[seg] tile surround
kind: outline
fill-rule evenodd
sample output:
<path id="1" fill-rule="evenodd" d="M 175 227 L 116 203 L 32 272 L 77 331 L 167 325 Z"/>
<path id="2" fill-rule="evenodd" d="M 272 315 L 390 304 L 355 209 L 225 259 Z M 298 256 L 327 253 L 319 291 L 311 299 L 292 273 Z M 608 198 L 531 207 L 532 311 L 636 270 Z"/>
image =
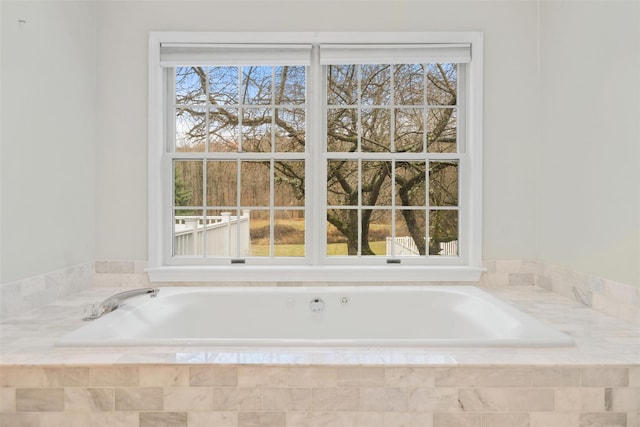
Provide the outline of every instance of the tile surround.
<path id="1" fill-rule="evenodd" d="M 73 426 L 148 427 L 220 427 L 279 426 L 454 427 L 458 426 L 497 427 L 640 427 L 640 351 L 636 341 L 640 338 L 639 289 L 531 260 L 486 261 L 487 272 L 480 283 L 513 303 L 524 302 L 527 310 L 573 334 L 586 353 L 561 353 L 556 350 L 506 351 L 486 349 L 452 351 L 433 350 L 423 353 L 411 350 L 386 353 L 319 350 L 312 354 L 267 352 L 257 357 L 251 352 L 198 352 L 126 351 L 118 354 L 68 349 L 51 351 L 51 340 L 34 344 L 27 334 L 17 332 L 13 340 L 11 324 L 0 325 L 5 345 L 0 370 L 0 426 L 39 427 Z M 95 295 L 109 295 L 117 287 L 148 286 L 143 262 L 95 262 Z M 534 299 L 548 290 L 631 324 L 607 319 L 573 303 L 559 303 L 546 305 Z M 616 331 L 594 347 L 585 344 L 598 329 Z M 46 306 L 42 313 L 61 319 L 69 313 L 59 307 Z M 18 322 L 22 328 L 29 328 L 28 316 Z M 41 284 L 36 281 L 24 287 L 35 291 Z M 594 327 L 572 324 L 577 319 Z M 293 285 L 289 283 L 269 283 L 265 285 Z M 615 359 L 604 355 L 614 351 Z M 250 286 L 266 283 L 243 283 Z"/>
<path id="2" fill-rule="evenodd" d="M 635 322 L 640 321 L 640 287 L 622 283 L 583 273 L 573 271 L 567 268 L 539 261 L 536 276 L 536 285 L 543 288 L 581 303 L 596 310 L 612 316 Z"/>
<path id="3" fill-rule="evenodd" d="M 486 271 L 479 282 L 470 284 L 488 287 L 503 286 L 538 286 L 566 297 L 609 315 L 632 321 L 640 321 L 640 287 L 629 285 L 582 273 L 576 272 L 566 268 L 531 259 L 522 260 L 484 260 Z M 0 320 L 14 316 L 34 308 L 40 307 L 71 293 L 93 286 L 104 287 L 145 287 L 151 285 L 145 272 L 147 261 L 97 261 L 52 272 L 31 278 L 0 285 Z M 196 284 L 202 286 L 301 286 L 303 282 L 232 282 L 228 283 L 205 282 Z M 195 286 L 192 282 L 175 282 L 173 283 L 154 283 L 153 286 Z M 304 282 L 305 286 L 330 286 L 341 284 L 330 282 Z M 369 284 L 390 285 L 387 282 Z"/>
<path id="4" fill-rule="evenodd" d="M 640 321 L 640 287 L 617 282 L 591 275 L 573 271 L 569 269 L 533 259 L 519 259 L 515 260 L 485 260 L 483 263 L 486 270 L 478 283 L 460 283 L 487 287 L 504 286 L 538 286 L 554 292 L 609 315 L 632 321 Z M 145 272 L 147 263 L 143 261 L 96 261 L 95 266 L 96 273 L 94 281 L 95 286 L 143 287 L 151 285 Z M 156 282 L 152 286 L 302 286 L 303 282 L 231 282 L 227 283 L 213 282 Z M 305 282 L 304 286 L 338 286 L 342 283 L 326 282 Z M 367 285 L 391 285 L 381 281 L 380 283 L 367 283 Z M 427 283 L 416 282 L 415 284 L 441 284 L 432 282 Z"/>
<path id="5" fill-rule="evenodd" d="M 93 262 L 53 271 L 48 273 L 21 280 L 0 284 L 0 320 L 16 316 L 33 309 L 44 306 L 67 295 L 89 288 L 93 283 L 95 272 L 95 267 Z"/>
<path id="6" fill-rule="evenodd" d="M 633 367 L 551 366 L 502 367 L 500 372 L 510 378 L 509 382 L 527 386 L 497 386 L 493 367 L 324 367 L 320 370 L 314 367 L 298 366 L 278 367 L 279 375 L 274 375 L 273 367 L 233 365 L 226 366 L 224 375 L 237 385 L 202 385 L 198 379 L 204 377 L 214 378 L 221 372 L 217 366 L 149 365 L 125 367 L 131 372 L 137 371 L 137 382 L 104 387 L 93 381 L 111 370 L 114 378 L 120 378 L 121 367 L 2 367 L 0 373 L 4 402 L 0 416 L 0 425 L 7 427 L 66 425 L 77 426 L 93 425 L 175 427 L 223 426 L 236 427 L 262 426 L 269 427 L 315 426 L 319 427 L 348 426 L 384 427 L 405 426 L 434 427 L 471 426 L 490 427 L 583 427 L 594 426 L 637 427 L 640 391 L 631 381 Z M 76 386 L 31 388 L 35 377 L 44 384 L 47 370 L 58 370 L 63 378 L 67 369 L 89 369 L 87 381 Z M 152 374 L 171 379 L 177 370 L 185 372 L 190 381 L 186 386 L 149 388 L 142 385 L 144 376 Z M 257 385 L 250 388 L 240 386 L 242 377 L 255 376 Z M 440 385 L 432 380 L 453 374 L 453 379 Z M 573 385 L 576 371 L 581 379 L 573 388 L 566 388 L 567 378 Z M 598 371 L 598 387 L 591 382 L 594 369 Z M 535 378 L 545 378 L 545 386 L 534 386 Z M 349 385 L 340 385 L 339 377 L 349 378 Z M 100 419 L 96 425 L 82 423 Z M 406 380 L 398 382 L 400 372 Z M 427 379 L 424 384 L 415 378 Z M 627 375 L 622 381 L 620 372 Z M 84 399 L 88 404 L 78 405 Z"/>

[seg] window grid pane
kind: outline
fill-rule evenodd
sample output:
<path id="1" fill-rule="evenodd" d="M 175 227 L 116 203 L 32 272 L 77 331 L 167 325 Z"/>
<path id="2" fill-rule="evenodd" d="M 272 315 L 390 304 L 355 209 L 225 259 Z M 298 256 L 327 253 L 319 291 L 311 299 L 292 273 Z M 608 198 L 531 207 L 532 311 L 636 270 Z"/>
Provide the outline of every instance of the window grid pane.
<path id="1" fill-rule="evenodd" d="M 217 66 L 213 67 L 177 67 L 175 73 L 175 146 L 173 201 L 175 206 L 172 256 L 223 258 L 304 256 L 305 199 L 306 71 L 305 66 Z M 185 247 L 185 228 L 187 223 L 198 225 L 192 228 L 193 239 Z M 180 153 L 188 153 L 189 159 L 179 159 Z M 187 218 L 194 212 L 197 219 Z M 201 157 L 193 158 L 199 152 Z"/>
<path id="2" fill-rule="evenodd" d="M 368 257 L 372 256 L 407 257 L 457 256 L 459 206 L 457 139 L 457 64 L 350 65 L 346 64 L 327 67 L 327 252 L 328 257 Z M 434 161 L 403 157 L 403 153 L 441 153 L 453 153 L 455 157 Z M 341 153 L 349 153 L 348 157 L 340 158 Z"/>

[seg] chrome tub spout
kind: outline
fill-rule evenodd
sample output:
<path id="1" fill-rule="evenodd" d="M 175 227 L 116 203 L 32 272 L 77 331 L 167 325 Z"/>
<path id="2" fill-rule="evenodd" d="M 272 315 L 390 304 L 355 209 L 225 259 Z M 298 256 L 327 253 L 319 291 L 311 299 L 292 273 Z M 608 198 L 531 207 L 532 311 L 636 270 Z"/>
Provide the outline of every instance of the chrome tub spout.
<path id="1" fill-rule="evenodd" d="M 143 295 L 148 295 L 152 298 L 155 298 L 159 292 L 159 288 L 140 288 L 117 293 L 107 298 L 101 303 L 99 305 L 91 304 L 85 308 L 85 316 L 83 320 L 93 320 L 98 318 L 117 309 L 122 303 L 132 298 Z"/>

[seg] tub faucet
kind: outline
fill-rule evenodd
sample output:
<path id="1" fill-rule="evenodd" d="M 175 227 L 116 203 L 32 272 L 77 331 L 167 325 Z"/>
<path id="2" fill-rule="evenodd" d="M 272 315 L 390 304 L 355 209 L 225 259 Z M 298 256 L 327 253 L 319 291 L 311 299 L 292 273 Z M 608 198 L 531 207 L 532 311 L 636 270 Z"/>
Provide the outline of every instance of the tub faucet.
<path id="1" fill-rule="evenodd" d="M 152 298 L 155 298 L 159 292 L 159 288 L 140 288 L 117 293 L 107 298 L 101 303 L 99 305 L 91 304 L 85 308 L 85 318 L 82 320 L 93 320 L 98 318 L 117 309 L 122 303 L 129 299 L 142 295 L 148 295 Z"/>

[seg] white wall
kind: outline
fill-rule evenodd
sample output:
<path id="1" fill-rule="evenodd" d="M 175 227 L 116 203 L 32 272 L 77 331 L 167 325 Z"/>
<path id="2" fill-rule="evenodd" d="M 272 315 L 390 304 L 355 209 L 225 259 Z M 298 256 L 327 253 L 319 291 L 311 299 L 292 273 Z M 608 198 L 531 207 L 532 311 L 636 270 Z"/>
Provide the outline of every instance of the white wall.
<path id="1" fill-rule="evenodd" d="M 542 90 L 540 102 L 542 130 L 538 155 L 537 255 L 540 259 L 576 270 L 640 286 L 640 1 L 583 2 L 545 1 L 541 4 L 540 24 L 541 30 L 540 46 L 541 84 Z"/>
<path id="2" fill-rule="evenodd" d="M 1 81 L 2 147 L 1 166 L 2 282 L 13 280 L 92 260 L 142 260 L 147 258 L 146 185 L 147 32 L 173 30 L 196 31 L 483 31 L 485 35 L 485 146 L 484 257 L 489 259 L 538 258 L 589 273 L 640 285 L 640 240 L 639 69 L 640 13 L 637 2 L 491 1 L 299 1 L 295 2 L 247 1 L 226 2 L 220 1 L 5 1 L 1 3 L 2 34 Z M 18 19 L 28 22 L 19 27 Z"/>
<path id="3" fill-rule="evenodd" d="M 1 151 L 1 273 L 0 282 L 4 283 L 37 275 L 94 260 L 95 158 L 96 33 L 95 4 L 91 2 L 27 1 L 2 1 L 1 72 Z"/>
<path id="4" fill-rule="evenodd" d="M 512 2 L 473 1 L 373 2 L 348 1 L 256 2 L 111 1 L 98 3 L 99 96 L 98 101 L 99 129 L 97 175 L 97 259 L 147 259 L 146 234 L 146 176 L 147 39 L 149 31 L 405 31 L 483 31 L 485 38 L 485 204 L 484 257 L 489 258 L 530 258 L 535 256 L 535 192 L 536 114 L 536 3 L 524 1 Z"/>

